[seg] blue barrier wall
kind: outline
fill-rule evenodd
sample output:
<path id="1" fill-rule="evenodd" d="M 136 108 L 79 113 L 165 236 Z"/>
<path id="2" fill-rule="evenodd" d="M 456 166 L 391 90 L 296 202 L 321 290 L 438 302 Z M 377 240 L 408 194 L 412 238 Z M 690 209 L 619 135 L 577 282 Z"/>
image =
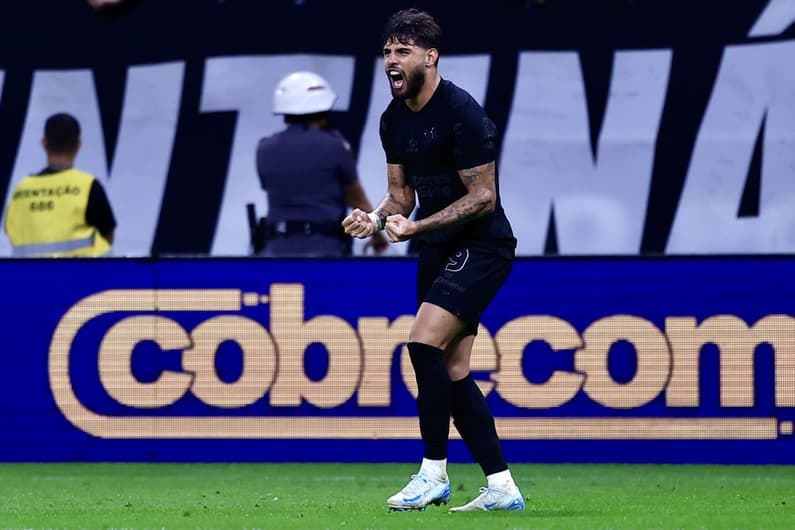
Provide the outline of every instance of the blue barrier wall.
<path id="1" fill-rule="evenodd" d="M 787 0 L 544 0 L 471 0 L 464 2 L 421 0 L 409 3 L 434 13 L 444 30 L 439 71 L 482 103 L 499 131 L 497 160 L 503 205 L 517 235 L 519 255 L 781 254 L 795 251 L 792 168 L 795 164 L 795 24 L 795 11 Z M 391 13 L 409 4 L 396 0 L 126 0 L 121 15 L 96 14 L 84 0 L 4 0 L 0 6 L 0 199 L 4 208 L 18 180 L 46 165 L 40 142 L 46 117 L 55 112 L 70 112 L 80 120 L 84 142 L 76 166 L 95 175 L 105 185 L 119 223 L 113 246 L 118 256 L 189 255 L 240 256 L 250 253 L 245 204 L 255 203 L 260 214 L 266 214 L 266 198 L 255 173 L 254 154 L 258 140 L 283 128 L 282 116 L 272 115 L 272 94 L 280 77 L 305 68 L 325 76 L 338 95 L 332 120 L 351 143 L 363 187 L 372 202 L 383 196 L 386 186 L 384 157 L 378 134 L 379 118 L 391 98 L 380 55 L 382 27 Z M 0 256 L 11 256 L 8 239 L 0 232 Z"/>
<path id="2" fill-rule="evenodd" d="M 218 259 L 2 261 L 0 267 L 3 385 L 0 394 L 0 460 L 13 461 L 416 461 L 421 453 L 412 394 L 412 376 L 402 352 L 414 310 L 414 260 L 403 258 L 376 260 L 363 258 L 342 261 Z M 509 280 L 483 318 L 473 358 L 474 371 L 494 411 L 509 460 L 516 462 L 687 462 L 792 463 L 795 410 L 795 340 L 793 256 L 703 258 L 543 258 L 518 260 Z M 451 440 L 451 460 L 470 459 L 460 439 Z"/>

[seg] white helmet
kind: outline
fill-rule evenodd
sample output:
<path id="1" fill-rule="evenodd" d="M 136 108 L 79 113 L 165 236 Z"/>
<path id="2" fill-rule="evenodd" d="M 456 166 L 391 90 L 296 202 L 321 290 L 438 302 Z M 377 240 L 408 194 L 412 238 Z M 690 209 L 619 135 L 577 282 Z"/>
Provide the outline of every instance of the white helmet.
<path id="1" fill-rule="evenodd" d="M 273 114 L 303 115 L 329 111 L 332 107 L 337 97 L 324 78 L 312 72 L 307 71 L 293 72 L 279 82 L 273 96 Z"/>

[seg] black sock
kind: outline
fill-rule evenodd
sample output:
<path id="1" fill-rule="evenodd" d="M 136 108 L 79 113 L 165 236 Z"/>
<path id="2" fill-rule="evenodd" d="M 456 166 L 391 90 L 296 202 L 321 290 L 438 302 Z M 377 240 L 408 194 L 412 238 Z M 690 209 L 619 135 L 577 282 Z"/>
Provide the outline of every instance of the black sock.
<path id="1" fill-rule="evenodd" d="M 424 443 L 424 457 L 428 459 L 440 460 L 447 458 L 447 446 L 449 434 L 449 427 L 451 403 L 451 381 L 444 360 L 443 350 L 432 346 L 415 342 L 411 342 L 407 344 L 418 387 L 417 404 L 421 435 Z"/>
<path id="2" fill-rule="evenodd" d="M 455 425 L 473 457 L 481 467 L 486 476 L 508 469 L 497 434 L 492 413 L 483 395 L 470 373 L 463 379 L 452 383 L 452 404 L 451 409 Z"/>

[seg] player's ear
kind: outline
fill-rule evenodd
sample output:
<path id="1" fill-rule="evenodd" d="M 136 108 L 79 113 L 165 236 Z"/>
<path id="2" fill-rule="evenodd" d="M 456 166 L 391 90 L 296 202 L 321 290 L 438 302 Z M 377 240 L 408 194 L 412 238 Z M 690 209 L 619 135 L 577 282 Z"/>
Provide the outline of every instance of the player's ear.
<path id="1" fill-rule="evenodd" d="M 436 64 L 438 59 L 438 50 L 435 48 L 430 48 L 426 52 L 425 68 L 430 68 Z"/>

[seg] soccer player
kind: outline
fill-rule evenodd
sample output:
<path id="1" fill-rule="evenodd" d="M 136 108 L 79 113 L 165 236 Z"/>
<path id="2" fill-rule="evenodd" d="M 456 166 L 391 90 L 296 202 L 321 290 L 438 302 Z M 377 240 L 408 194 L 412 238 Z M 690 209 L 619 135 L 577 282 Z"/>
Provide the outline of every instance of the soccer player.
<path id="1" fill-rule="evenodd" d="M 437 69 L 442 30 L 427 12 L 410 9 L 397 12 L 388 20 L 383 36 L 383 59 L 393 98 L 381 118 L 380 135 L 387 159 L 387 194 L 374 211 L 353 210 L 343 221 L 345 232 L 362 239 L 384 229 L 391 243 L 416 238 L 420 240 L 417 281 L 418 310 L 407 344 L 418 387 L 417 407 L 424 454 L 420 469 L 403 489 L 388 499 L 387 504 L 393 510 L 421 510 L 430 504 L 448 504 L 451 493 L 446 467 L 450 415 L 469 450 L 487 477 L 487 485 L 475 499 L 450 511 L 499 510 L 521 510 L 526 504 L 506 464 L 490 409 L 470 373 L 471 350 L 481 314 L 510 274 L 515 254 L 516 242 L 498 196 L 495 144 L 496 128 L 477 102 L 468 93 L 441 77 Z M 421 219 L 408 219 L 418 198 L 421 208 Z"/>

